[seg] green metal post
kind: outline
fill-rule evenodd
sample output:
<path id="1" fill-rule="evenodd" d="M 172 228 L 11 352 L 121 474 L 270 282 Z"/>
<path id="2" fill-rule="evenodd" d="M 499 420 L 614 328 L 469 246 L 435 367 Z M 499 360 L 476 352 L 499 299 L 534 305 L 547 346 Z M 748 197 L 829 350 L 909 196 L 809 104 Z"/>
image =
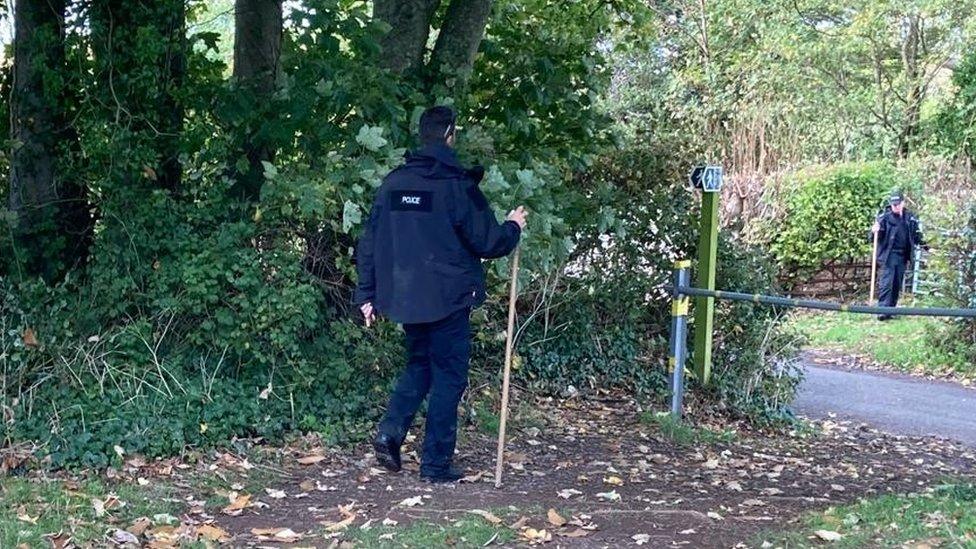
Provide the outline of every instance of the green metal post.
<path id="1" fill-rule="evenodd" d="M 715 290 L 717 252 L 719 225 L 719 192 L 702 192 L 702 201 L 698 257 L 697 287 L 711 290 Z M 694 336 L 694 372 L 703 384 L 707 384 L 710 380 L 714 313 L 714 298 L 710 297 L 696 297 Z"/>

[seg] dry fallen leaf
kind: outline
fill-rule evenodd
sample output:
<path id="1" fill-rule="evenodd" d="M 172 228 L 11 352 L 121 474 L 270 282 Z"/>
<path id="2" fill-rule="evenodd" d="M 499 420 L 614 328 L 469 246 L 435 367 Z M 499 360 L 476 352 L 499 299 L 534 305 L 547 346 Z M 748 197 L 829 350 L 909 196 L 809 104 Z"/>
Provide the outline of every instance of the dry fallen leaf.
<path id="1" fill-rule="evenodd" d="M 606 501 L 619 501 L 621 498 L 619 494 L 614 490 L 609 492 L 597 493 L 595 496 Z"/>
<path id="2" fill-rule="evenodd" d="M 232 516 L 237 516 L 241 514 L 245 508 L 250 505 L 251 495 L 246 494 L 235 497 L 230 505 L 222 509 L 222 513 Z"/>
<path id="3" fill-rule="evenodd" d="M 614 476 L 610 476 L 603 479 L 604 483 L 614 486 L 621 486 L 625 483 L 620 477 Z"/>
<path id="4" fill-rule="evenodd" d="M 839 533 L 834 531 L 822 530 L 818 530 L 814 532 L 817 537 L 824 541 L 838 541 L 842 539 L 843 535 Z"/>
<path id="5" fill-rule="evenodd" d="M 36 335 L 33 329 L 28 327 L 23 330 L 22 336 L 23 342 L 25 346 L 31 348 L 39 346 L 39 343 L 36 337 Z"/>
<path id="6" fill-rule="evenodd" d="M 111 538 L 114 543 L 118 545 L 125 545 L 129 544 L 138 546 L 139 540 L 136 536 L 126 530 L 116 529 L 112 534 Z"/>
<path id="7" fill-rule="evenodd" d="M 485 471 L 479 471 L 478 473 L 471 475 L 466 476 L 461 479 L 461 482 L 466 483 L 473 483 L 477 482 L 481 480 L 485 474 Z"/>
<path id="8" fill-rule="evenodd" d="M 423 505 L 422 496 L 418 496 L 413 497 L 404 499 L 398 504 L 406 507 L 412 507 L 420 505 Z"/>
<path id="9" fill-rule="evenodd" d="M 545 543 L 552 540 L 552 535 L 546 529 L 538 530 L 531 528 L 526 528 L 521 531 L 521 536 L 531 543 Z"/>
<path id="10" fill-rule="evenodd" d="M 589 535 L 589 532 L 581 528 L 576 528 L 576 529 L 566 533 L 558 534 L 564 537 L 575 538 L 579 538 L 584 537 Z"/>
<path id="11" fill-rule="evenodd" d="M 567 522 L 567 520 L 558 514 L 557 510 L 549 508 L 547 515 L 548 522 L 553 525 L 557 527 L 563 527 Z"/>
<path id="12" fill-rule="evenodd" d="M 558 497 L 565 499 L 570 499 L 571 497 L 578 496 L 584 493 L 580 491 L 575 489 L 565 489 L 558 492 Z"/>
<path id="13" fill-rule="evenodd" d="M 502 519 L 487 511 L 479 509 L 472 509 L 467 512 L 480 516 L 493 525 L 497 525 L 502 523 Z"/>
<path id="14" fill-rule="evenodd" d="M 136 536 L 140 536 L 144 534 L 152 525 L 152 521 L 147 517 L 141 517 L 137 519 L 132 523 L 132 525 L 126 530 Z"/>
<path id="15" fill-rule="evenodd" d="M 297 459 L 298 463 L 304 465 L 310 465 L 318 463 L 324 460 L 327 456 L 320 454 L 314 454 L 306 456 Z"/>
<path id="16" fill-rule="evenodd" d="M 213 542 L 225 542 L 230 540 L 230 535 L 226 530 L 211 524 L 205 524 L 197 527 L 196 531 L 197 535 L 205 540 Z"/>
<path id="17" fill-rule="evenodd" d="M 337 506 L 340 513 L 344 518 L 338 522 L 328 523 L 322 523 L 326 526 L 326 530 L 330 532 L 337 532 L 346 529 L 354 522 L 358 515 L 352 510 L 353 504 L 345 506 Z"/>
<path id="18" fill-rule="evenodd" d="M 17 513 L 17 519 L 23 522 L 26 522 L 35 525 L 37 524 L 38 516 L 32 517 L 28 514 L 24 506 L 19 506 Z"/>
<path id="19" fill-rule="evenodd" d="M 268 488 L 264 488 L 267 495 L 273 499 L 281 499 L 286 498 L 286 494 L 283 490 Z"/>
<path id="20" fill-rule="evenodd" d="M 636 534 L 631 537 L 635 544 L 640 546 L 650 541 L 650 535 L 646 534 Z"/>
<path id="21" fill-rule="evenodd" d="M 293 543 L 299 541 L 302 537 L 301 535 L 293 531 L 289 528 L 252 528 L 251 533 L 264 541 L 273 541 L 281 543 Z"/>

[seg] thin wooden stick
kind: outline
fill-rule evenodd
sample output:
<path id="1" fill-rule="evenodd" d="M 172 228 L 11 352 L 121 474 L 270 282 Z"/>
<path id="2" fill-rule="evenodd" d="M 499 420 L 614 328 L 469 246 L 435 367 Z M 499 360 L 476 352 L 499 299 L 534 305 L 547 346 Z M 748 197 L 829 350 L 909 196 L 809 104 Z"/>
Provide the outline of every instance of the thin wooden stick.
<path id="1" fill-rule="evenodd" d="M 504 449 L 509 397 L 510 373 L 513 353 L 515 314 L 515 308 L 517 296 L 517 278 L 519 266 L 520 250 L 516 248 L 512 260 L 507 332 L 506 337 L 506 346 L 504 367 L 499 429 L 496 461 L 495 482 L 495 487 L 500 488 L 503 470 Z"/>
<path id="2" fill-rule="evenodd" d="M 879 243 L 879 232 L 875 232 L 873 240 L 872 265 L 871 274 L 871 283 L 869 305 L 875 305 L 875 293 L 877 269 L 877 255 Z"/>

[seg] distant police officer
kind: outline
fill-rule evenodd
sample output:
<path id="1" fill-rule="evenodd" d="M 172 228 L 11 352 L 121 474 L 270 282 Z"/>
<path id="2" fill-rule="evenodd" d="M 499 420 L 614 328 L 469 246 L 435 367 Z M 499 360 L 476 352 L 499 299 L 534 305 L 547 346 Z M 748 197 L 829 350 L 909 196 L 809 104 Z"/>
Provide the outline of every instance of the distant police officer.
<path id="1" fill-rule="evenodd" d="M 464 476 L 452 466 L 457 434 L 457 406 L 467 385 L 471 338 L 469 318 L 471 310 L 485 301 L 485 273 L 480 260 L 503 257 L 517 246 L 528 215 L 520 205 L 501 225 L 478 186 L 485 172 L 481 167 L 466 169 L 460 165 L 453 149 L 457 130 L 455 113 L 448 107 L 433 107 L 424 112 L 420 120 L 421 150 L 406 155 L 405 163 L 387 176 L 378 191 L 357 250 L 358 286 L 355 297 L 369 327 L 379 314 L 403 324 L 408 362 L 394 389 L 373 445 L 378 461 L 390 471 L 401 470 L 400 449 L 420 405 L 428 397 L 426 425 L 420 472 L 423 479 L 435 482 L 454 482 Z"/>
<path id="2" fill-rule="evenodd" d="M 878 241 L 877 263 L 883 268 L 878 290 L 879 306 L 896 307 L 903 284 L 907 265 L 912 258 L 916 246 L 927 247 L 923 239 L 918 220 L 913 213 L 905 208 L 903 195 L 899 192 L 890 194 L 889 201 L 890 207 L 876 220 L 872 228 L 872 236 L 877 233 Z M 877 318 L 882 321 L 891 319 L 891 315 L 881 315 Z"/>

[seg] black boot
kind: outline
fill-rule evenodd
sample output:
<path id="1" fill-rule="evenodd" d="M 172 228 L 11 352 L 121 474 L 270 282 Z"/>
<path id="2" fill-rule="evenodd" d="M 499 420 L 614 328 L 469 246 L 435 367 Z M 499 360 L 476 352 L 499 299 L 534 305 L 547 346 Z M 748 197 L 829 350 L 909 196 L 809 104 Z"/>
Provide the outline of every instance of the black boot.
<path id="1" fill-rule="evenodd" d="M 374 439 L 373 446 L 377 460 L 381 466 L 392 472 L 399 472 L 401 468 L 400 444 L 389 435 L 380 433 Z"/>
<path id="2" fill-rule="evenodd" d="M 445 471 L 434 473 L 421 473 L 421 479 L 428 482 L 435 483 L 451 483 L 456 482 L 464 478 L 464 474 L 452 466 Z"/>

